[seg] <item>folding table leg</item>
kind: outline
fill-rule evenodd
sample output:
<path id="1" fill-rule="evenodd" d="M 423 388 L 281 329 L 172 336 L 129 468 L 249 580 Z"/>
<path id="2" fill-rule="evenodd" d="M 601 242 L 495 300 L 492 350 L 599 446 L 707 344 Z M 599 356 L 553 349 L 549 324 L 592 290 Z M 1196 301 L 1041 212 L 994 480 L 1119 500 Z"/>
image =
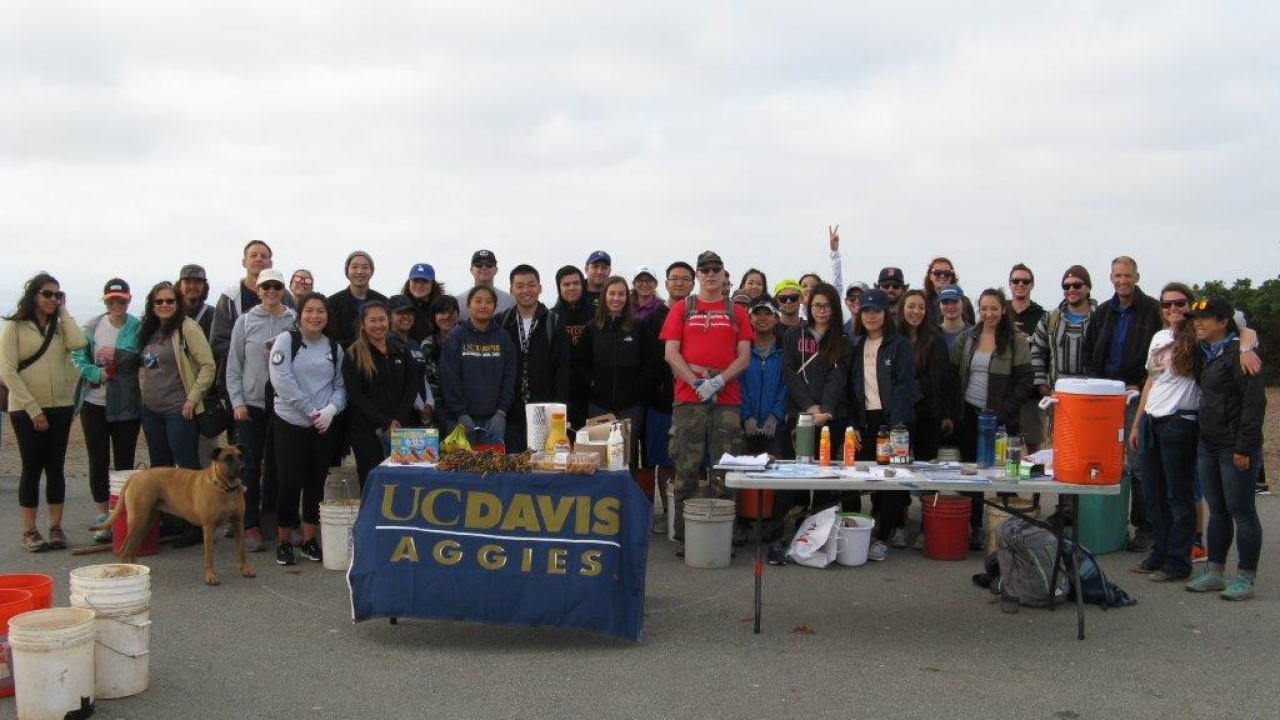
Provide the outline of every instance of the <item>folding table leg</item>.
<path id="1" fill-rule="evenodd" d="M 1084 640 L 1084 610 L 1083 593 L 1081 589 L 1079 566 L 1079 548 L 1077 532 L 1078 524 L 1078 495 L 1071 495 L 1071 501 L 1073 523 L 1071 560 L 1073 588 L 1075 589 L 1078 631 L 1078 640 Z"/>
<path id="2" fill-rule="evenodd" d="M 755 534 L 755 561 L 754 574 L 755 578 L 754 599 L 754 633 L 759 635 L 761 624 L 762 592 L 762 582 L 763 562 L 762 558 L 763 522 L 763 499 L 764 493 L 763 489 L 756 489 L 756 503 Z"/>
<path id="3" fill-rule="evenodd" d="M 1051 611 L 1055 610 L 1058 603 L 1055 591 L 1064 548 L 1064 496 L 1059 494 L 1058 510 L 1055 514 L 1055 519 L 1051 530 L 1056 540 L 1056 549 L 1049 587 L 1049 607 Z M 1070 503 L 1069 498 L 1065 502 Z"/>

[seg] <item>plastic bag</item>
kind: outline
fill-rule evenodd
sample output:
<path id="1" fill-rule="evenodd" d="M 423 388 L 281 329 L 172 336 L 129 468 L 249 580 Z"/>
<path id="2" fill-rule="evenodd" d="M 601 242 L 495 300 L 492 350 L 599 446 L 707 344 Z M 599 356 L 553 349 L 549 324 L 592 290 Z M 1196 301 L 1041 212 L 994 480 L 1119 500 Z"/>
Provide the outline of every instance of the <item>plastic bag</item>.
<path id="1" fill-rule="evenodd" d="M 787 556 L 796 563 L 810 567 L 823 568 L 832 563 L 837 556 L 839 534 L 837 529 L 839 505 L 835 505 L 808 517 L 801 526 L 792 541 Z"/>
<path id="2" fill-rule="evenodd" d="M 444 439 L 441 443 L 441 452 L 450 452 L 456 450 L 462 450 L 471 451 L 471 444 L 467 438 L 466 429 L 460 424 L 455 426 L 453 430 Z"/>

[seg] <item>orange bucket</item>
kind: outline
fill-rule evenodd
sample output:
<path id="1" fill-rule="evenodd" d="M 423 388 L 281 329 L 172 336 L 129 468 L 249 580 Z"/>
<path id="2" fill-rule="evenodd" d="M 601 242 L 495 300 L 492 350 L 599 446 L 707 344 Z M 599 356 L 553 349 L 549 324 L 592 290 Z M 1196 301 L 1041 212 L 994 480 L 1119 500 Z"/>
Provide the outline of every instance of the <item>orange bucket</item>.
<path id="1" fill-rule="evenodd" d="M 737 491 L 737 513 L 738 517 L 749 519 L 757 519 L 757 492 L 763 493 L 763 507 L 759 517 L 766 519 L 771 518 L 774 504 L 774 490 L 768 489 L 760 491 L 753 489 L 743 489 Z"/>
<path id="2" fill-rule="evenodd" d="M 971 502 L 969 497 L 938 494 L 921 499 L 922 509 L 922 522 L 925 539 L 923 551 L 926 558 L 936 560 L 952 561 L 965 559 L 968 549 Z"/>
<path id="3" fill-rule="evenodd" d="M 1062 379 L 1056 383 L 1053 438 L 1055 479 L 1065 483 L 1102 485 L 1119 483 L 1123 473 L 1124 458 L 1125 388 L 1122 382 L 1092 379 Z"/>
<path id="4" fill-rule="evenodd" d="M 14 589 L 28 591 L 32 597 L 33 609 L 44 609 L 53 607 L 53 579 L 50 575 L 38 574 L 5 574 L 0 576 L 0 590 Z"/>
<path id="5" fill-rule="evenodd" d="M 28 590 L 8 589 L 0 589 L 0 697 L 8 697 L 14 695 L 14 678 L 12 662 L 12 655 L 7 640 L 9 619 L 19 614 L 35 609 L 31 594 Z"/>

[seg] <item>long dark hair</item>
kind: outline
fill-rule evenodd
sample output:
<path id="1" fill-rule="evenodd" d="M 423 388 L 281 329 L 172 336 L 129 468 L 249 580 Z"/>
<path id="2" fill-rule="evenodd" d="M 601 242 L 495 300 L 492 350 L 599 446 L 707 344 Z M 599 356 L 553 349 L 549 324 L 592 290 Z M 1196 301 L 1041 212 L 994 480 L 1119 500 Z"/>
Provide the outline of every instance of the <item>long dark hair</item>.
<path id="1" fill-rule="evenodd" d="M 1184 317 L 1181 327 L 1174 331 L 1174 339 L 1171 364 L 1174 372 L 1179 375 L 1190 376 L 1195 372 L 1202 356 L 1198 349 L 1198 343 L 1195 335 L 1194 326 L 1190 319 Z M 1159 296 L 1161 303 L 1165 293 L 1174 292 L 1183 295 L 1189 305 L 1196 298 L 1190 287 L 1180 282 L 1170 282 L 1163 287 Z"/>
<path id="2" fill-rule="evenodd" d="M 605 298 L 607 290 L 611 285 L 620 284 L 626 289 L 628 284 L 624 277 L 614 275 L 608 278 L 603 285 L 600 292 L 598 305 L 595 313 L 594 324 L 599 329 L 604 329 L 608 323 L 610 315 Z M 622 329 L 627 332 L 632 332 L 635 326 L 634 317 L 629 294 L 628 302 L 624 303 L 620 316 Z"/>
<path id="3" fill-rule="evenodd" d="M 372 354 L 371 347 L 372 345 L 364 329 L 364 323 L 369 314 L 376 310 L 381 310 L 390 318 L 386 305 L 382 302 L 377 300 L 370 300 L 365 302 L 361 309 L 357 326 L 357 336 L 347 350 L 352 362 L 357 369 L 362 372 L 367 380 L 372 380 L 376 374 L 377 370 Z"/>
<path id="4" fill-rule="evenodd" d="M 926 306 L 936 301 L 937 293 L 932 282 L 932 272 L 936 265 L 945 263 L 953 274 L 948 284 L 959 285 L 959 278 L 954 269 L 954 263 L 948 258 L 944 256 L 939 256 L 932 259 L 927 266 L 923 284 L 922 286 L 925 292 Z"/>
<path id="5" fill-rule="evenodd" d="M 31 278 L 25 283 L 23 293 L 13 314 L 2 318 L 11 322 L 29 321 L 36 322 L 36 297 L 44 285 L 51 283 L 61 286 L 56 279 L 47 272 L 40 272 Z"/>
<path id="6" fill-rule="evenodd" d="M 1010 349 L 1014 338 L 1015 329 L 1012 319 L 1012 312 L 1009 302 L 1001 289 L 989 288 L 982 291 L 976 304 L 980 307 L 982 298 L 990 296 L 998 299 L 1001 305 L 1002 315 L 996 329 L 996 353 L 1003 353 Z M 978 322 L 975 326 L 975 337 L 979 337 L 983 327 L 979 312 Z"/>
<path id="7" fill-rule="evenodd" d="M 431 289 L 423 300 L 428 305 L 441 296 L 445 294 L 444 284 L 435 280 L 431 280 L 432 285 Z M 415 302 L 419 300 L 410 293 L 410 287 L 411 279 L 407 279 L 401 289 L 401 293 Z"/>
<path id="8" fill-rule="evenodd" d="M 906 337 L 912 345 L 914 358 L 914 363 L 917 370 L 927 370 L 931 353 L 931 348 L 938 326 L 928 321 L 928 301 L 925 291 L 921 289 L 912 289 L 904 293 L 899 304 L 898 333 Z M 922 322 L 917 326 L 913 326 L 907 321 L 904 310 L 906 301 L 911 297 L 918 297 L 925 303 L 926 313 Z"/>
<path id="9" fill-rule="evenodd" d="M 159 331 L 162 340 L 166 340 L 171 337 L 174 331 L 180 329 L 186 318 L 186 309 L 183 297 L 174 284 L 168 281 L 162 281 L 152 287 L 146 297 L 139 338 L 142 343 L 147 343 Z M 174 315 L 166 321 L 162 321 L 154 312 L 154 299 L 157 293 L 162 290 L 169 290 L 174 294 L 176 302 Z"/>
<path id="10" fill-rule="evenodd" d="M 844 349 L 844 342 L 843 328 L 844 323 L 841 300 L 835 287 L 828 283 L 820 282 L 811 289 L 806 307 L 808 316 L 807 327 L 812 328 L 816 325 L 811 307 L 815 298 L 819 296 L 825 297 L 831 306 L 831 317 L 827 328 L 818 344 L 818 352 L 831 367 L 835 367 L 838 363 Z"/>

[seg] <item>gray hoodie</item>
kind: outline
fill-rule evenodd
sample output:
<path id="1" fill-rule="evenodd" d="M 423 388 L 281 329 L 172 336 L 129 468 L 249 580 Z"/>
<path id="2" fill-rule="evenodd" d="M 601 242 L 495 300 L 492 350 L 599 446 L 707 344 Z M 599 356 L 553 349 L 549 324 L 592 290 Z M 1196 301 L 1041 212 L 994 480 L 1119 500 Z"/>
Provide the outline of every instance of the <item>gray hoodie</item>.
<path id="1" fill-rule="evenodd" d="M 282 420 L 298 427 L 311 426 L 311 414 L 331 404 L 339 414 L 346 406 L 345 382 L 341 370 L 343 350 L 325 336 L 314 342 L 303 341 L 295 356 L 292 335 L 285 333 L 276 338 L 270 358 L 270 373 L 272 385 L 275 391 L 274 414 Z"/>
<path id="2" fill-rule="evenodd" d="M 237 318 L 231 333 L 226 366 L 226 386 L 232 407 L 251 406 L 265 410 L 265 386 L 269 379 L 267 343 L 293 328 L 296 322 L 296 315 L 293 309 L 285 307 L 279 315 L 272 315 L 260 305 Z"/>

